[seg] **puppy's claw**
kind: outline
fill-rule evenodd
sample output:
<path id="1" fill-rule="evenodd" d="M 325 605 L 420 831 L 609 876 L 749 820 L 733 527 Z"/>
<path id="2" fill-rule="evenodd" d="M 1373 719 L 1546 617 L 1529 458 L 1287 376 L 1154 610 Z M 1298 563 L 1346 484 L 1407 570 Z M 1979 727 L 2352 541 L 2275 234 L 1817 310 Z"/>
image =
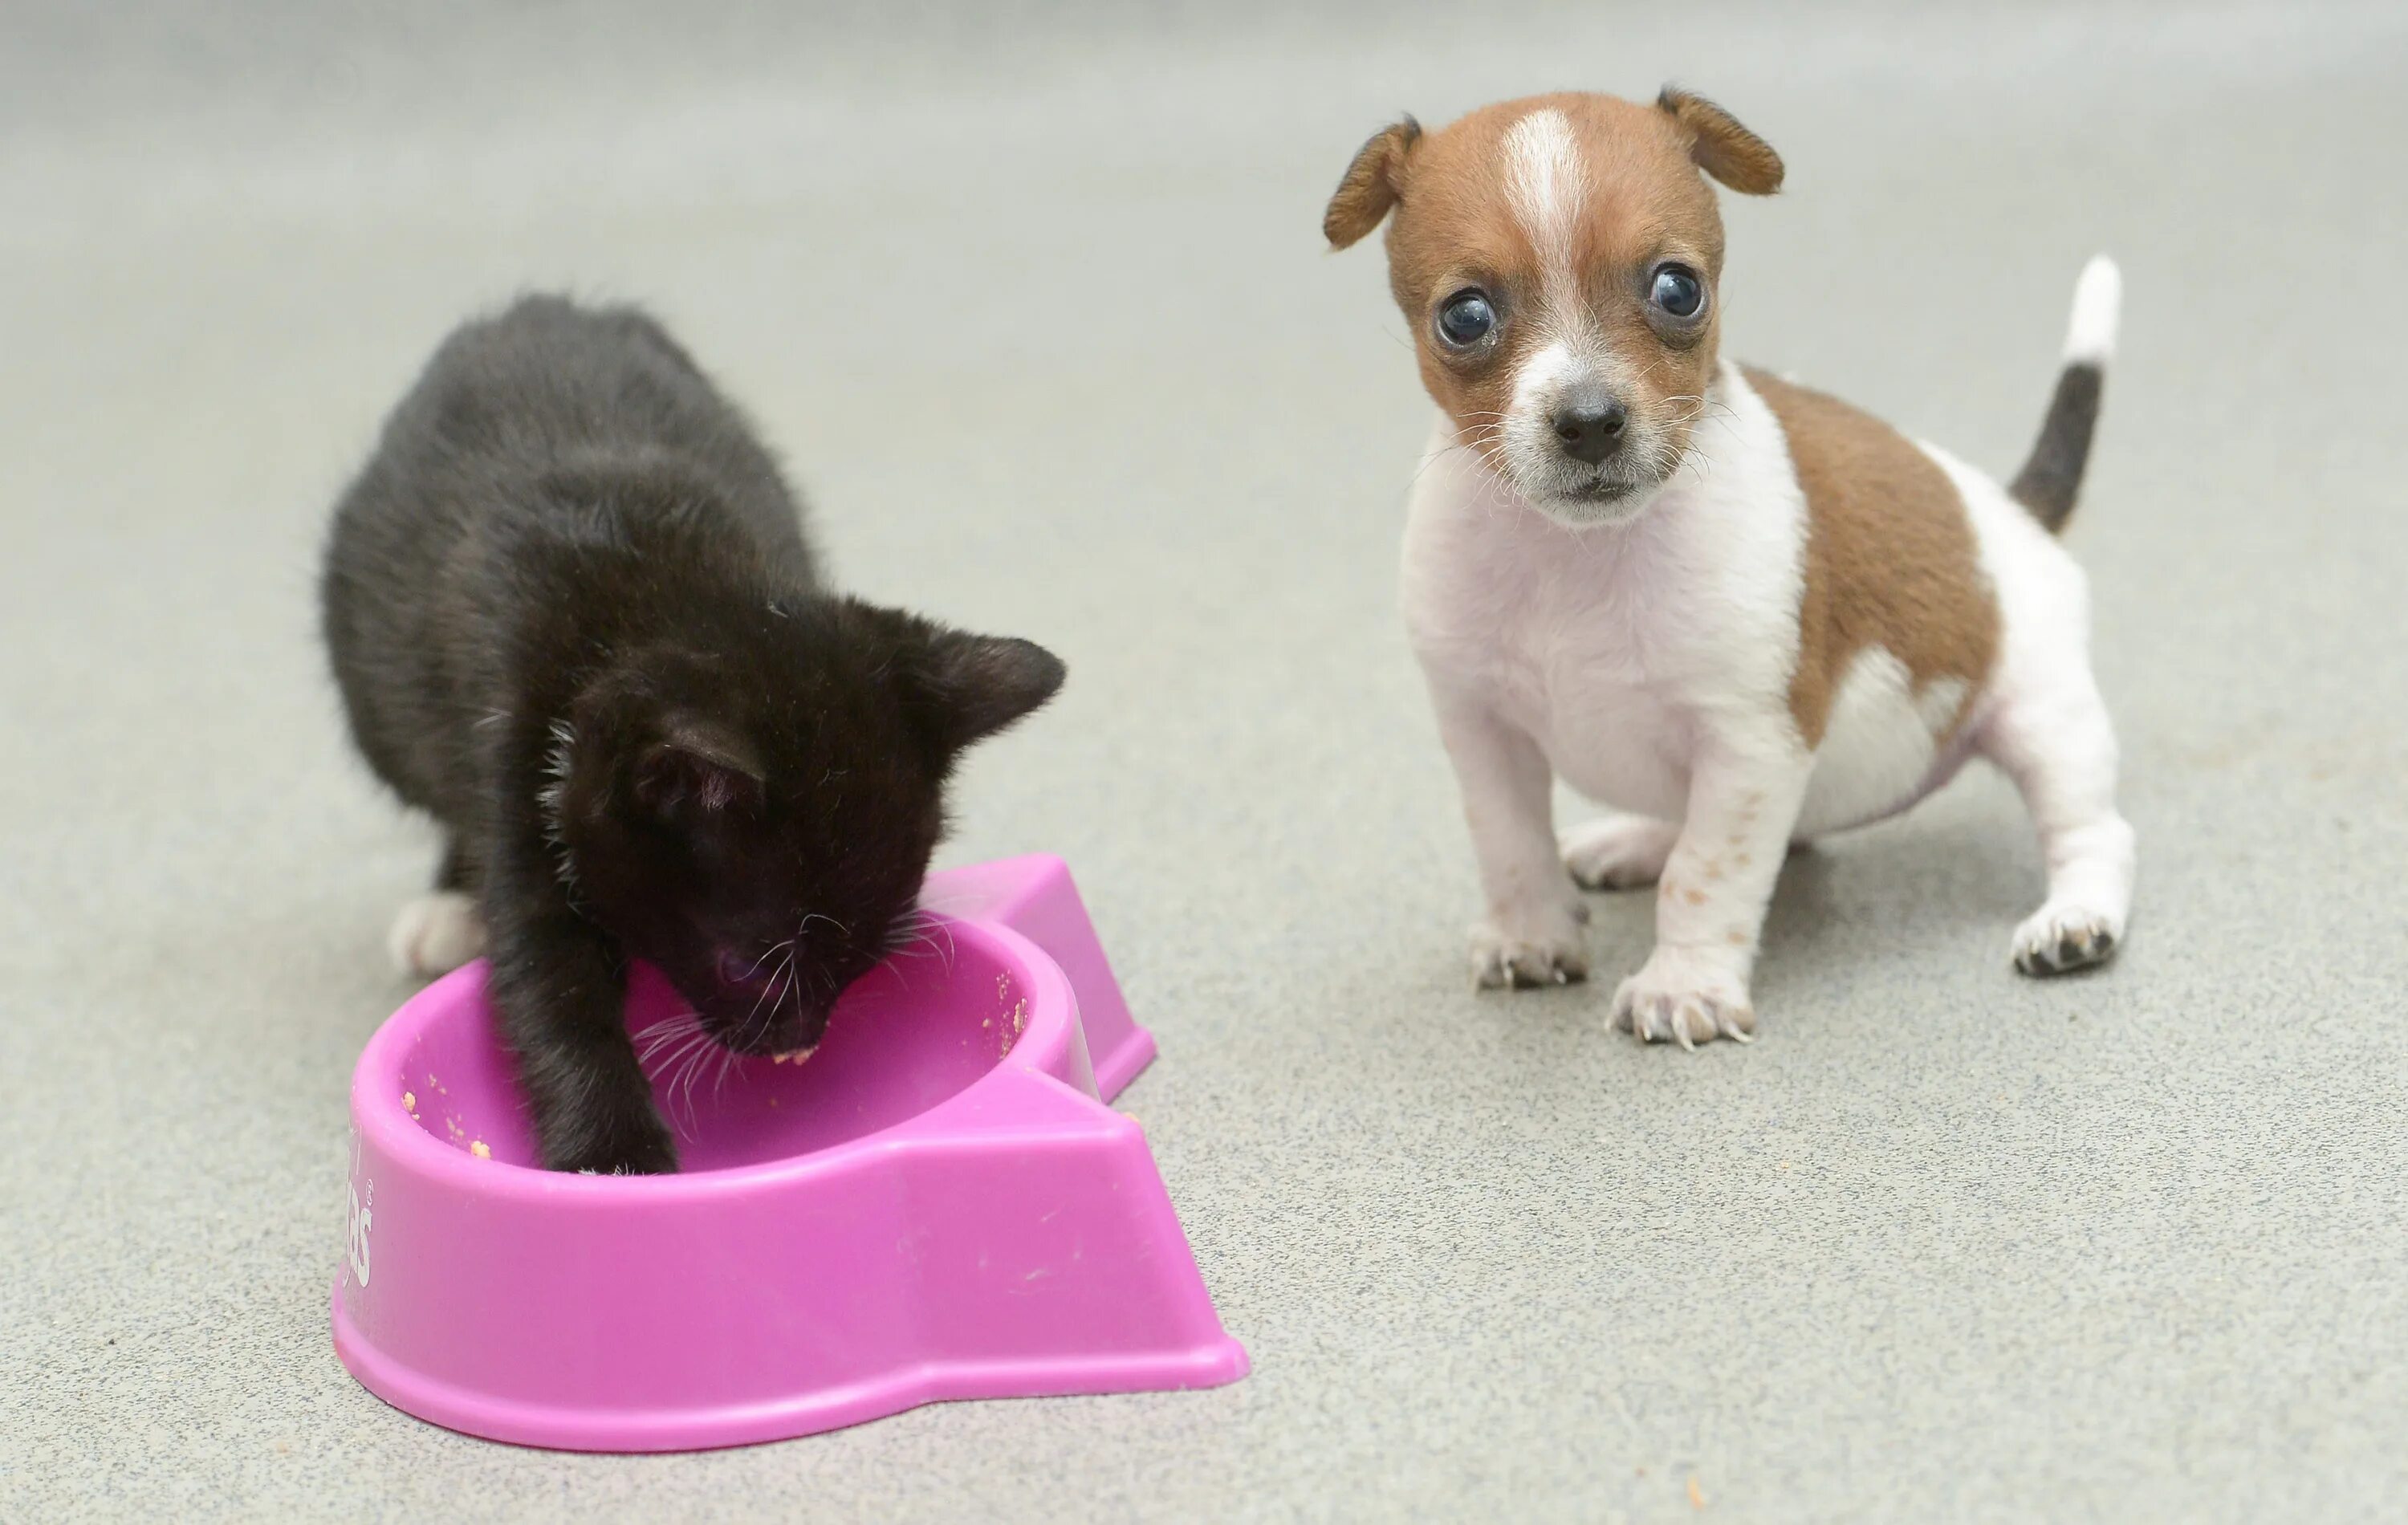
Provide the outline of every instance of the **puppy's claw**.
<path id="1" fill-rule="evenodd" d="M 1680 970 L 1656 971 L 1652 967 L 1622 983 L 1609 1016 L 1612 1026 L 1645 1043 L 1663 1041 L 1678 1043 L 1684 1051 L 1694 1052 L 1698 1045 L 1725 1037 L 1742 1043 L 1752 1042 L 1755 1018 L 1742 989 L 1709 970 L 1684 975 Z"/>
<path id="2" fill-rule="evenodd" d="M 1585 980 L 1588 966 L 1576 924 L 1568 922 L 1555 934 L 1521 938 L 1504 936 L 1484 927 L 1473 935 L 1470 962 L 1476 989 L 1522 989 L 1565 985 Z"/>
<path id="3" fill-rule="evenodd" d="M 2054 904 L 2044 907 L 2017 928 L 2012 949 L 2015 967 L 2025 975 L 2041 977 L 2071 972 L 2105 962 L 2114 956 L 2121 941 L 2120 916 L 2072 904 Z"/>

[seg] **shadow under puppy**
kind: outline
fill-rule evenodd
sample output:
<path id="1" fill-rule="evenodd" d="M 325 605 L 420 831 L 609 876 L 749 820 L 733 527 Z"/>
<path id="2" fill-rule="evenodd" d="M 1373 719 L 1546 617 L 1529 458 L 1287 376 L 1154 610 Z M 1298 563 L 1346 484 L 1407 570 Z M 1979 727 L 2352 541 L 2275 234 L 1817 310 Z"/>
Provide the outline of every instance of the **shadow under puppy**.
<path id="1" fill-rule="evenodd" d="M 677 1157 L 623 1019 L 626 960 L 657 965 L 695 1009 L 701 1029 L 736 1054 L 785 1056 L 817 1044 L 839 992 L 919 929 L 915 898 L 944 824 L 942 789 L 961 751 L 1043 704 L 1065 676 L 1060 661 L 1028 641 L 968 634 L 828 591 L 802 528 L 799 504 L 745 420 L 658 324 L 643 314 L 534 296 L 452 334 L 388 421 L 376 452 L 337 505 L 322 583 L 324 632 L 356 741 L 378 775 L 448 834 L 434 894 L 405 908 L 393 931 L 394 956 L 408 971 L 437 973 L 491 948 L 491 990 L 548 1168 L 611 1173 L 672 1172 Z"/>
<path id="2" fill-rule="evenodd" d="M 1366 142 L 1326 209 L 1325 235 L 1343 249 L 1386 222 L 1391 289 L 1413 333 L 1421 378 L 1441 410 L 1412 495 L 1402 571 L 1407 622 L 1463 796 L 1489 911 L 1471 950 L 1481 985 L 1555 984 L 1584 977 L 1583 887 L 1656 885 L 1656 948 L 1614 996 L 1612 1020 L 1644 1040 L 1747 1039 L 1756 1029 L 1749 984 L 1767 903 L 1789 844 L 1902 811 L 1981 755 L 2014 777 L 2039 827 L 2049 873 L 2045 902 L 2015 930 L 2011 951 L 2025 972 L 2044 974 L 2105 959 L 2124 936 L 2135 870 L 2134 834 L 2115 809 L 2116 741 L 2089 668 L 2086 580 L 2057 541 L 2084 471 L 2116 324 L 2120 281 L 2103 256 L 2082 274 L 2057 389 L 2032 456 L 2010 487 L 1834 398 L 1722 360 L 1718 352 L 1724 233 L 1709 177 L 1744 194 L 1777 191 L 1784 170 L 1775 151 L 1713 103 L 1669 87 L 1653 105 L 1572 93 L 1491 105 L 1428 135 L 1409 118 Z M 1620 813 L 1555 837 L 1550 789 L 1555 775 Z"/>

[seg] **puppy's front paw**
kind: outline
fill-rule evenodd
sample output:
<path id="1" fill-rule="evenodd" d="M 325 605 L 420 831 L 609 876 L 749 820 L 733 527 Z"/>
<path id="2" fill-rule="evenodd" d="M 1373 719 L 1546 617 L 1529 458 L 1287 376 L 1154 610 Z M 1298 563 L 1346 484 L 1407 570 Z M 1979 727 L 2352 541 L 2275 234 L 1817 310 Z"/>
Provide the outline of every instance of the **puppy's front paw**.
<path id="1" fill-rule="evenodd" d="M 1625 980 L 1617 989 L 1612 1010 L 1612 1025 L 1646 1042 L 1661 1040 L 1679 1043 L 1684 1049 L 1723 1036 L 1743 1043 L 1752 1042 L 1756 1022 L 1745 984 L 1718 970 L 1659 949 L 1638 973 Z"/>
<path id="2" fill-rule="evenodd" d="M 448 972 L 483 954 L 486 935 L 475 899 L 459 891 L 437 891 L 404 904 L 388 933 L 388 952 L 399 972 L 427 978 Z"/>
<path id="3" fill-rule="evenodd" d="M 2124 919 L 2120 914 L 2071 901 L 2051 901 L 2019 926 L 2013 938 L 2013 957 L 2019 971 L 2038 977 L 2068 972 L 2104 962 L 2113 956 L 2124 938 Z"/>
<path id="4" fill-rule="evenodd" d="M 1627 889 L 1651 885 L 1658 882 L 1678 837 L 1677 826 L 1630 813 L 1613 813 L 1567 830 L 1561 839 L 1562 859 L 1574 881 L 1585 889 Z"/>
<path id="5" fill-rule="evenodd" d="M 1589 967 L 1580 923 L 1585 918 L 1569 905 L 1530 917 L 1498 918 L 1475 929 L 1471 942 L 1471 966 L 1476 985 L 1482 989 L 1539 987 L 1585 981 Z"/>

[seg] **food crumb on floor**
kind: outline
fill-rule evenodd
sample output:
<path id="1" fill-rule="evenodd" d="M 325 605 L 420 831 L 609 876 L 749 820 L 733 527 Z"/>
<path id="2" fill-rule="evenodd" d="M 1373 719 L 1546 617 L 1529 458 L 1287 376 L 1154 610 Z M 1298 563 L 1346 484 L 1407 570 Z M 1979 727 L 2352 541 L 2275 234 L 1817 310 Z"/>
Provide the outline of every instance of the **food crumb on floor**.
<path id="1" fill-rule="evenodd" d="M 1703 1511 L 1706 1506 L 1706 1501 L 1703 1495 L 1697 1476 L 1693 1474 L 1688 1477 L 1686 1487 L 1687 1496 L 1693 1509 Z"/>

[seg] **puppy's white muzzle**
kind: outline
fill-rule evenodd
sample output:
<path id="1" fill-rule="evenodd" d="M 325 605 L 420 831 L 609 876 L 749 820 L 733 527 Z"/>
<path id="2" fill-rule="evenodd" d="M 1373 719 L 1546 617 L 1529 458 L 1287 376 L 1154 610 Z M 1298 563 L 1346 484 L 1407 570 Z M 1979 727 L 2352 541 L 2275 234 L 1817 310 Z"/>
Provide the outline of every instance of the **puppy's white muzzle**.
<path id="1" fill-rule="evenodd" d="M 1631 390 L 1619 364 L 1562 339 L 1543 345 L 1523 364 L 1498 436 L 1498 463 L 1510 482 L 1532 507 L 1568 527 L 1583 528 L 1626 523 L 1637 516 L 1669 472 L 1656 468 L 1665 450 L 1661 436 L 1630 404 Z"/>

